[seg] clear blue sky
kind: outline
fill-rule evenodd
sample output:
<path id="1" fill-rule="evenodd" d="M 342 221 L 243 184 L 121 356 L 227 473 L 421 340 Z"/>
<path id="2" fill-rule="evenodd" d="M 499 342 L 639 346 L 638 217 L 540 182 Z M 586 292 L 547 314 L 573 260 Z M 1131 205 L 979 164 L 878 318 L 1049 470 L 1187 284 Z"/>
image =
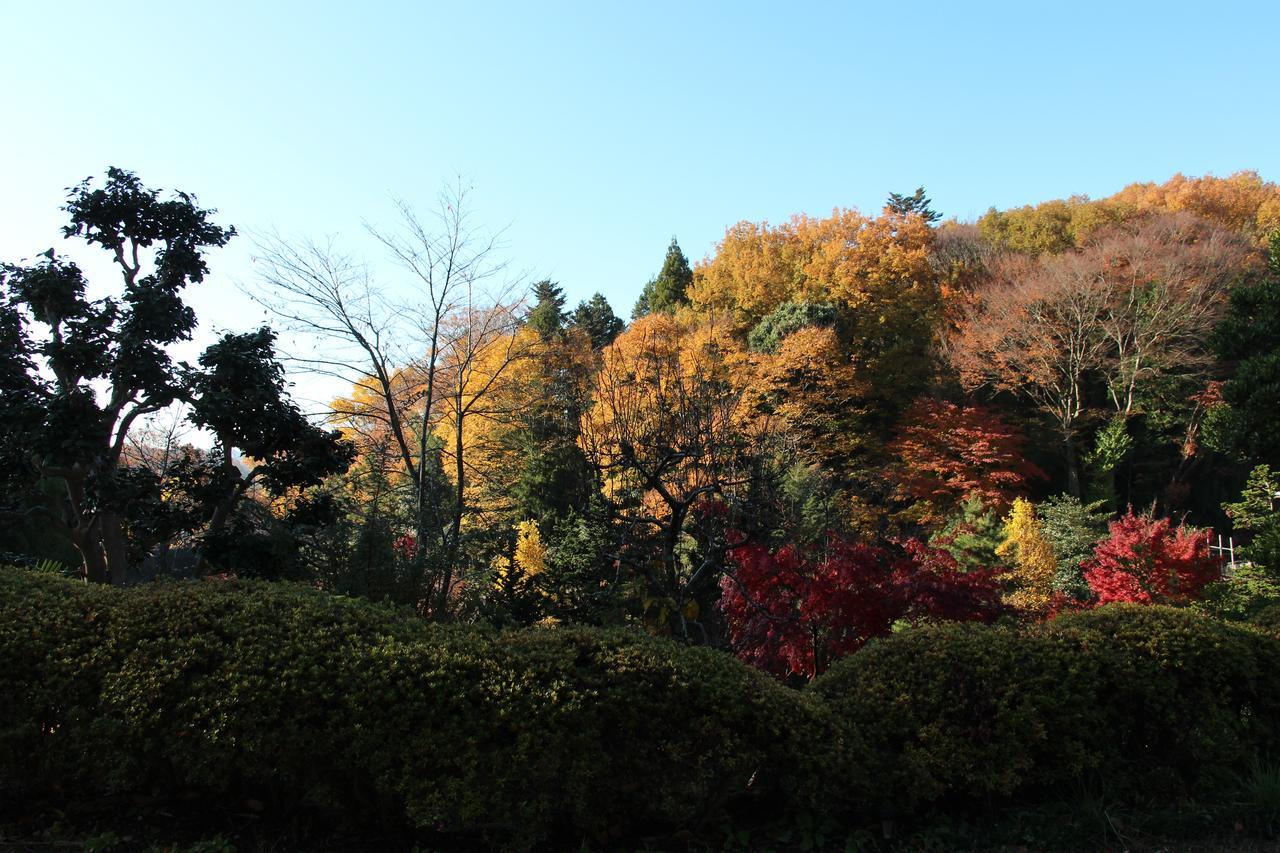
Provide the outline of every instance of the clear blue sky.
<path id="1" fill-rule="evenodd" d="M 943 213 L 973 219 L 991 205 L 1004 207 L 1077 193 L 1105 195 L 1132 181 L 1251 168 L 1280 179 L 1279 3 L 1154 3 L 965 3 L 518 3 L 7 2 L 0 76 L 5 121 L 0 136 L 0 259 L 34 255 L 53 243 L 63 188 L 112 164 L 135 170 L 150 185 L 190 190 L 242 229 L 278 229 L 286 234 L 341 235 L 362 251 L 361 221 L 392 222 L 391 195 L 427 206 L 443 180 L 459 172 L 474 182 L 477 213 L 491 227 L 508 226 L 509 255 L 517 267 L 560 282 L 573 301 L 602 290 L 624 317 L 675 234 L 693 261 L 706 255 L 729 224 L 853 206 L 875 212 L 888 192 L 925 187 Z M 209 326 L 246 327 L 255 321 L 232 285 L 250 274 L 247 239 L 212 258 L 215 275 L 195 302 Z"/>

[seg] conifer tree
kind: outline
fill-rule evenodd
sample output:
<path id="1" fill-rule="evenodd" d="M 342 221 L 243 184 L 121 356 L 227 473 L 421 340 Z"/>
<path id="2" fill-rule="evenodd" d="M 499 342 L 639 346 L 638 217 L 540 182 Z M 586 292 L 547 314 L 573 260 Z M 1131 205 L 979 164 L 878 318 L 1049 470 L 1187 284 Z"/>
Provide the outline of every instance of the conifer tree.
<path id="1" fill-rule="evenodd" d="M 674 236 L 669 246 L 661 269 L 657 277 L 646 284 L 632 314 L 633 320 L 656 312 L 671 313 L 676 307 L 687 303 L 687 290 L 693 279 L 692 269 Z"/>
<path id="2" fill-rule="evenodd" d="M 611 343 L 622 331 L 625 325 L 622 319 L 616 316 L 607 300 L 601 293 L 597 292 L 590 299 L 580 302 L 572 314 L 570 325 L 581 330 L 589 337 L 593 349 L 599 350 Z"/>

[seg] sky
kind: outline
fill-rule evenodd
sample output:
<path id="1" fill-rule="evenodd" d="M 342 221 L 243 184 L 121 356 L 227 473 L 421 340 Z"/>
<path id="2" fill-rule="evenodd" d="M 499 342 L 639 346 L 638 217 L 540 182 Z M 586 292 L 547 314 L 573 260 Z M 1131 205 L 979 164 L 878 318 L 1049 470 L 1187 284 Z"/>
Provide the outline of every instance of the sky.
<path id="1" fill-rule="evenodd" d="M 460 176 L 473 187 L 471 210 L 479 226 L 501 232 L 512 271 L 560 282 L 572 304 L 600 290 L 624 318 L 675 236 L 693 262 L 711 253 L 727 227 L 741 220 L 781 222 L 796 212 L 823 215 L 840 206 L 876 213 L 889 193 L 924 187 L 942 214 L 972 220 L 985 211 L 1075 194 L 1105 196 L 1131 182 L 1250 169 L 1280 180 L 1280 59 L 1275 50 L 1280 4 L 1261 2 L 953 3 L 647 3 L 218 2 L 0 2 L 5 44 L 0 56 L 5 121 L 0 133 L 0 261 L 34 256 L 56 242 L 65 188 L 112 165 L 132 170 L 149 186 L 190 191 L 243 235 L 208 259 L 214 274 L 190 294 L 206 337 L 218 329 L 245 330 L 266 319 L 239 289 L 254 281 L 252 234 L 274 230 L 287 237 L 332 237 L 369 262 L 376 278 L 393 293 L 405 283 L 363 229 L 396 223 L 395 198 L 428 211 L 443 184 Z"/>

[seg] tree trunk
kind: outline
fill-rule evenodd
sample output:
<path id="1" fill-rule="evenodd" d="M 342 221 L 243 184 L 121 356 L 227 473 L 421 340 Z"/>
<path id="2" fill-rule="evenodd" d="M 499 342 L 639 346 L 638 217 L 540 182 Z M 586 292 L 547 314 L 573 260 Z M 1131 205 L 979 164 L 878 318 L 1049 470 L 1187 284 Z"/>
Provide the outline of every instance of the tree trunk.
<path id="1" fill-rule="evenodd" d="M 1068 493 L 1079 500 L 1083 498 L 1080 468 L 1077 450 L 1072 436 L 1065 436 L 1063 442 L 1064 455 L 1067 471 Z"/>
<path id="2" fill-rule="evenodd" d="M 128 548 L 122 519 L 115 512 L 103 511 L 96 520 L 99 527 L 109 581 L 112 585 L 121 586 L 127 582 L 128 556 Z"/>

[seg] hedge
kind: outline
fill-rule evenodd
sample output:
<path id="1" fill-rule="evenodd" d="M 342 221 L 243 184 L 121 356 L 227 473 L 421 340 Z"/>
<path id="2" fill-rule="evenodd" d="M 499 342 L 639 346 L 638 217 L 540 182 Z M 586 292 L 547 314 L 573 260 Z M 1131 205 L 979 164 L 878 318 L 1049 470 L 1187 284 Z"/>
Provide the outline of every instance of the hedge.
<path id="1" fill-rule="evenodd" d="M 802 690 L 786 688 L 719 651 L 684 646 L 631 631 L 560 627 L 509 631 L 429 624 L 404 611 L 285 584 L 254 582 L 185 582 L 112 590 L 0 568 L 0 799 L 187 791 L 230 807 L 252 797 L 275 811 L 313 804 L 332 816 L 452 835 L 465 845 L 515 847 L 647 835 L 708 825 L 730 814 L 814 813 L 872 819 L 1060 796 L 1064 785 L 1086 776 L 1117 792 L 1193 793 L 1215 776 L 1275 753 L 1280 733 L 1280 640 L 1262 630 L 1163 607 L 1115 606 L 1064 617 L 1032 631 L 965 625 L 922 626 L 871 643 Z"/>
<path id="2" fill-rule="evenodd" d="M 399 611 L 287 584 L 191 581 L 115 591 L 3 569 L 0 573 L 0 744 L 0 791 L 195 791 L 230 804 L 252 798 L 283 808 L 306 803 L 520 848 L 560 831 L 600 836 L 689 826 L 746 802 L 786 802 L 788 788 L 814 776 L 803 764 L 807 746 L 818 742 L 790 690 L 715 650 L 683 647 L 626 630 L 544 629 L 510 632 L 430 624 Z"/>

